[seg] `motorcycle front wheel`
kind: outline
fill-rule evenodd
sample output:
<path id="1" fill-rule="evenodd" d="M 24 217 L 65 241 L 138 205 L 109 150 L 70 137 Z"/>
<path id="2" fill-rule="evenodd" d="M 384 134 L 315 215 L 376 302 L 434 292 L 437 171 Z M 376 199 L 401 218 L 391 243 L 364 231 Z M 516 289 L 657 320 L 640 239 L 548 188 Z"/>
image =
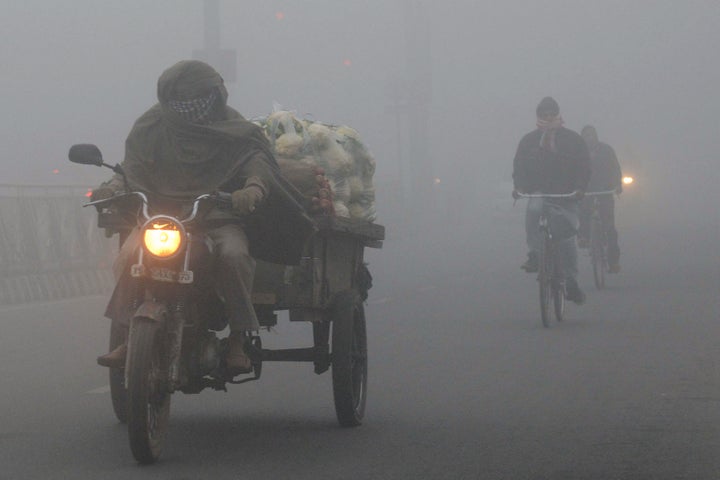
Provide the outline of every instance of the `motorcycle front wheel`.
<path id="1" fill-rule="evenodd" d="M 165 350 L 161 326 L 153 320 L 137 317 L 130 337 L 127 368 L 128 386 L 127 390 L 128 416 L 128 431 L 131 450 L 135 459 L 141 464 L 150 464 L 155 462 L 161 454 L 169 419 L 171 393 L 167 389 L 167 369 L 164 364 Z"/>
<path id="2" fill-rule="evenodd" d="M 113 410 L 119 422 L 123 424 L 127 423 L 127 392 L 125 386 L 125 372 L 123 368 L 109 368 L 109 383 Z M 127 327 L 121 325 L 114 321 L 111 324 L 109 347 L 109 351 L 113 351 L 114 349 L 127 341 Z"/>

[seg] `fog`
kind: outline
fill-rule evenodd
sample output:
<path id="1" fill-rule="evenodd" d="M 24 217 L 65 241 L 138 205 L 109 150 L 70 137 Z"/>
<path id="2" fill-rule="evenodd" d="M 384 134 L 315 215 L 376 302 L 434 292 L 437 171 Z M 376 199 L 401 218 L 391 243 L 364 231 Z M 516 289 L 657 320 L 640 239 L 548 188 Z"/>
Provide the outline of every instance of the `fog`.
<path id="1" fill-rule="evenodd" d="M 210 62 L 226 77 L 230 104 L 248 118 L 267 116 L 277 104 L 306 118 L 354 127 L 376 158 L 377 222 L 388 228 L 384 248 L 366 251 L 375 282 L 367 307 L 372 381 L 367 428 L 355 437 L 326 428 L 333 414 L 328 378 L 269 369 L 267 390 L 249 388 L 212 402 L 178 396 L 179 418 L 166 468 L 199 479 L 211 468 L 222 476 L 229 463 L 260 478 L 315 478 L 319 452 L 332 452 L 327 478 L 419 478 L 567 478 L 573 467 L 593 465 L 600 474 L 581 478 L 670 478 L 636 472 L 673 473 L 673 478 L 711 478 L 686 472 L 717 469 L 718 428 L 718 276 L 720 87 L 720 3 L 716 0 L 510 0 L 498 3 L 473 0 L 243 0 L 5 0 L 0 3 L 2 112 L 0 116 L 0 184 L 93 187 L 110 176 L 108 170 L 69 164 L 67 150 L 74 143 L 97 143 L 109 164 L 122 161 L 125 139 L 135 119 L 156 102 L 157 77 L 168 67 L 213 45 L 229 53 L 236 63 Z M 0 461 L 16 478 L 35 468 L 39 477 L 68 474 L 68 468 L 88 468 L 89 477 L 128 476 L 123 468 L 134 463 L 126 448 L 125 432 L 113 428 L 104 372 L 93 363 L 107 344 L 107 322 L 100 320 L 104 296 L 47 304 L 17 305 L 3 310 L 0 377 L 11 380 L 0 405 L 8 414 L 2 423 Z M 570 305 L 567 321 L 547 331 L 539 325 L 536 282 L 517 268 L 525 257 L 524 205 L 512 203 L 512 161 L 520 138 L 535 128 L 536 103 L 548 94 L 557 100 L 566 126 L 576 131 L 590 123 L 615 151 L 624 170 L 637 178 L 615 204 L 624 274 L 612 277 L 605 292 L 592 291 L 588 259 L 580 257 L 581 280 L 590 297 L 583 309 Z M 206 30 L 208 4 L 219 9 L 219 30 Z M 301 327 L 293 323 L 270 341 L 294 340 Z M 364 451 L 373 461 L 347 467 Z M 54 222 L 69 231 L 80 224 L 60 219 Z M 240 456 L 231 442 L 250 449 Z"/>
<path id="2" fill-rule="evenodd" d="M 427 170 L 427 180 L 440 177 L 443 190 L 459 192 L 471 201 L 488 201 L 477 192 L 507 192 L 513 154 L 520 136 L 534 128 L 534 107 L 544 95 L 557 98 L 567 127 L 577 130 L 589 123 L 597 127 L 600 137 L 615 148 L 621 163 L 639 171 L 639 184 L 655 203 L 673 196 L 678 214 L 696 207 L 687 198 L 703 192 L 698 206 L 707 205 L 718 179 L 715 157 L 717 151 L 720 69 L 714 50 L 720 42 L 720 4 L 711 0 L 680 4 L 671 0 L 650 2 L 592 1 L 433 2 L 414 0 L 343 2 L 315 0 L 300 2 L 266 1 L 220 1 L 220 48 L 236 51 L 237 81 L 229 83 L 230 103 L 248 117 L 267 115 L 275 102 L 300 115 L 355 127 L 376 156 L 378 189 L 403 189 L 412 202 L 418 180 L 407 181 L 408 171 Z M 0 48 L 3 71 L 0 87 L 5 92 L 0 137 L 3 183 L 93 185 L 106 176 L 103 171 L 67 165 L 66 152 L 72 142 L 98 143 L 109 162 L 121 161 L 125 137 L 134 119 L 155 102 L 155 81 L 164 68 L 204 47 L 204 9 L 200 0 L 124 1 L 73 0 L 69 2 L 29 1 L 4 3 L 0 23 L 5 39 Z M 426 162 L 412 148 L 419 140 L 410 117 L 418 114 L 427 119 Z M 395 107 L 414 102 L 410 114 Z M 378 205 L 380 217 L 391 205 Z M 414 101 L 421 91 L 421 105 Z"/>

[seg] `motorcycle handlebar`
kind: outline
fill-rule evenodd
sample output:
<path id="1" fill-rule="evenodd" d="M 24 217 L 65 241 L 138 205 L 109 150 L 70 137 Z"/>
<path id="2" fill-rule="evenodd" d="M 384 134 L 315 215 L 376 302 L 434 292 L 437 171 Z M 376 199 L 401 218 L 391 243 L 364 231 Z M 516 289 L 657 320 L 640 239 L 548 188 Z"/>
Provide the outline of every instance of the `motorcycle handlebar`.
<path id="1" fill-rule="evenodd" d="M 232 208 L 232 194 L 225 192 L 213 192 L 215 193 L 204 194 L 199 196 L 194 200 L 192 209 L 190 215 L 186 218 L 181 220 L 181 223 L 188 223 L 195 219 L 198 213 L 200 204 L 203 200 L 215 201 L 216 205 L 223 209 L 228 209 Z M 145 193 L 137 191 L 122 193 L 109 198 L 86 203 L 83 207 L 92 206 L 99 208 L 106 207 L 123 198 L 134 196 L 139 197 L 142 203 L 142 213 L 145 220 L 149 220 L 151 216 L 149 212 L 149 202 Z"/>

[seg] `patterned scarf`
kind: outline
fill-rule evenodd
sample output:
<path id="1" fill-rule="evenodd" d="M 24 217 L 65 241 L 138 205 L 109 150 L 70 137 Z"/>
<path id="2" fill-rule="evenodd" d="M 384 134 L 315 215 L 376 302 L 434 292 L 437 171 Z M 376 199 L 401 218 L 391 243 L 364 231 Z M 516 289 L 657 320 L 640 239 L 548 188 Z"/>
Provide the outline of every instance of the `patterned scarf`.
<path id="1" fill-rule="evenodd" d="M 560 114 L 558 115 L 548 120 L 538 118 L 536 125 L 543 132 L 540 141 L 541 148 L 549 151 L 556 152 L 555 139 L 555 131 L 565 123 Z"/>
<path id="2" fill-rule="evenodd" d="M 214 89 L 208 96 L 189 100 L 168 100 L 169 107 L 188 122 L 196 124 L 208 124 L 210 113 L 218 97 L 217 91 Z"/>

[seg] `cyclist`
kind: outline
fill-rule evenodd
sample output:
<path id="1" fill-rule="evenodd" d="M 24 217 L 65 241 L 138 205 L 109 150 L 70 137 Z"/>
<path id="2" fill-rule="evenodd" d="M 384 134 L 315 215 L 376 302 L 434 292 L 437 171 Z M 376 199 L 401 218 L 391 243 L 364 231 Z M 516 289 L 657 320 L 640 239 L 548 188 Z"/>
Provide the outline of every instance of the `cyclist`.
<path id="1" fill-rule="evenodd" d="M 622 193 L 622 175 L 620 166 L 613 148 L 607 144 L 599 141 L 596 129 L 590 125 L 586 125 L 580 133 L 589 148 L 592 173 L 588 187 L 589 191 L 609 191 L 614 190 L 618 194 Z M 611 194 L 598 197 L 599 214 L 608 243 L 608 273 L 619 273 L 620 269 L 619 259 L 620 255 L 617 232 L 614 217 L 614 198 Z M 578 234 L 578 247 L 585 248 L 589 247 L 590 218 L 592 211 L 592 198 L 585 198 L 580 205 L 580 226 Z"/>
<path id="2" fill-rule="evenodd" d="M 537 129 L 525 135 L 519 143 L 513 164 L 514 198 L 518 198 L 518 193 L 563 194 L 574 193 L 574 197 L 569 199 L 553 199 L 533 198 L 528 201 L 525 226 L 529 252 L 527 261 L 520 267 L 529 273 L 537 272 L 539 267 L 538 256 L 541 233 L 538 228 L 539 218 L 546 202 L 551 202 L 559 207 L 558 212 L 551 220 L 556 236 L 562 239 L 559 243 L 558 251 L 562 258 L 566 283 L 567 299 L 577 304 L 585 303 L 585 295 L 577 283 L 577 251 L 575 236 L 578 223 L 577 205 L 587 187 L 591 174 L 589 153 L 585 143 L 579 134 L 562 126 L 564 122 L 560 114 L 558 103 L 551 97 L 544 97 L 536 107 Z"/>

